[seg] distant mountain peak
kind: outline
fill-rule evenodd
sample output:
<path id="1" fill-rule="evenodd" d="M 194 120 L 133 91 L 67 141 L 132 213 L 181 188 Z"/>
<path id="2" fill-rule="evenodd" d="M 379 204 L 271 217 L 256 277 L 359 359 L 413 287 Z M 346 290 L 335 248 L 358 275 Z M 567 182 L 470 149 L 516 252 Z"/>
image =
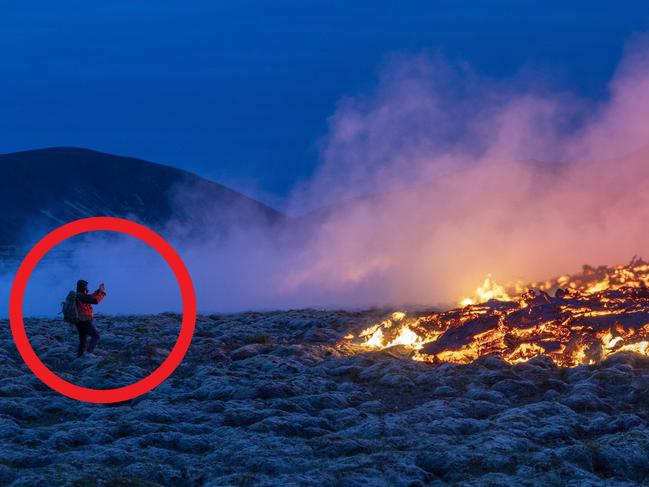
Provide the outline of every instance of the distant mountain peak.
<path id="1" fill-rule="evenodd" d="M 0 212 L 0 245 L 16 245 L 30 241 L 65 222 L 89 216 L 115 216 L 135 219 L 165 233 L 172 221 L 176 230 L 180 228 L 189 236 L 197 236 L 206 231 L 227 231 L 228 227 L 260 223 L 271 224 L 283 219 L 283 215 L 274 209 L 231 189 L 180 169 L 135 158 L 114 155 L 77 147 L 54 147 L 0 155 L 0 203 L 4 211 Z"/>

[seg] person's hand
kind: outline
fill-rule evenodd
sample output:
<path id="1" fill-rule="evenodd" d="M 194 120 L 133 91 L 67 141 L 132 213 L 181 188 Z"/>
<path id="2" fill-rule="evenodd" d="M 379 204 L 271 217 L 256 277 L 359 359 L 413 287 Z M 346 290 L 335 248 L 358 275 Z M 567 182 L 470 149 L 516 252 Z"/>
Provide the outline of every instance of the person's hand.
<path id="1" fill-rule="evenodd" d="M 105 293 L 105 287 L 104 283 L 101 283 L 99 286 L 99 291 L 103 293 Z"/>

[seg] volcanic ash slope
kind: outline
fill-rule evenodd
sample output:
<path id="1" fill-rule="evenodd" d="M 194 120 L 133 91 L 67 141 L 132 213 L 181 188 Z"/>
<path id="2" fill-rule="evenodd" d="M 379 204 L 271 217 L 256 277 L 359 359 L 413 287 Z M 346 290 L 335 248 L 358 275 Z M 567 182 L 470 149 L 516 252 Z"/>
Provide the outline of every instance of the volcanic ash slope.
<path id="1" fill-rule="evenodd" d="M 346 486 L 489 485 L 629 485 L 646 482 L 649 471 L 649 360 L 632 354 L 617 354 L 600 365 L 559 368 L 543 356 L 513 367 L 491 356 L 468 365 L 418 363 L 400 354 L 400 348 L 345 356 L 335 345 L 351 328 L 380 320 L 378 313 L 293 311 L 200 317 L 189 354 L 170 379 L 144 397 L 114 405 L 85 404 L 63 397 L 44 386 L 25 366 L 12 343 L 8 322 L 2 322 L 0 397 L 0 485 L 25 486 L 64 485 L 167 486 L 327 485 Z M 146 317 L 100 317 L 96 323 L 103 337 L 96 357 L 74 360 L 75 337 L 65 324 L 55 320 L 27 320 L 27 329 L 34 347 L 46 364 L 66 379 L 93 388 L 117 387 L 142 378 L 163 360 L 178 333 L 179 317 L 169 314 Z"/>

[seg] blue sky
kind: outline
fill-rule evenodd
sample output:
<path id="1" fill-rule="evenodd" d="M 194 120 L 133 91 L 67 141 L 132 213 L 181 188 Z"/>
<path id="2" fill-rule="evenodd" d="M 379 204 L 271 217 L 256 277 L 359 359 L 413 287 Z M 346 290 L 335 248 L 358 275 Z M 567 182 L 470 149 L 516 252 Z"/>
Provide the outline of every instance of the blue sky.
<path id="1" fill-rule="evenodd" d="M 0 6 L 0 110 L 0 153 L 49 146 L 73 145 L 137 157 L 178 166 L 247 192 L 280 207 L 296 182 L 308 178 L 318 163 L 317 142 L 326 135 L 327 121 L 341 97 L 370 91 L 387 56 L 393 53 L 441 52 L 450 59 L 467 61 L 479 75 L 504 79 L 522 72 L 532 73 L 555 90 L 567 90 L 592 99 L 605 96 L 607 84 L 628 40 L 649 29 L 649 3 L 643 2 L 568 2 L 369 1 L 155 1 L 114 0 L 110 2 L 4 0 Z"/>

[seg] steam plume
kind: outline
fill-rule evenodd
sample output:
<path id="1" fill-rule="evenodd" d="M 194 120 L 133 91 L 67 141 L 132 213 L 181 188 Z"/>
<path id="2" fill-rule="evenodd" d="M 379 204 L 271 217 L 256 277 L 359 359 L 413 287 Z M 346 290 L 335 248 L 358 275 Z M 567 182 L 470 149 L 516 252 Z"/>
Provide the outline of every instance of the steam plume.
<path id="1" fill-rule="evenodd" d="M 373 93 L 343 98 L 330 118 L 328 135 L 321 141 L 321 164 L 311 180 L 296 187 L 288 212 L 295 218 L 280 229 L 249 223 L 231 231 L 227 238 L 207 236 L 203 243 L 174 242 L 193 274 L 202 312 L 313 306 L 352 307 L 453 303 L 476 287 L 489 272 L 500 282 L 515 279 L 534 280 L 577 270 L 582 263 L 605 264 L 625 263 L 635 254 L 647 253 L 649 237 L 649 145 L 649 50 L 638 44 L 628 52 L 609 85 L 609 97 L 603 101 L 592 101 L 515 81 L 483 80 L 466 68 L 423 56 L 391 58 Z M 138 312 L 179 307 L 177 288 L 158 262 L 142 268 L 135 291 L 164 282 L 164 287 L 136 300 L 106 303 L 107 312 Z M 108 284 L 117 264 L 104 259 L 89 259 L 104 265 L 97 273 Z M 111 255 L 132 256 L 140 254 L 115 246 Z"/>

